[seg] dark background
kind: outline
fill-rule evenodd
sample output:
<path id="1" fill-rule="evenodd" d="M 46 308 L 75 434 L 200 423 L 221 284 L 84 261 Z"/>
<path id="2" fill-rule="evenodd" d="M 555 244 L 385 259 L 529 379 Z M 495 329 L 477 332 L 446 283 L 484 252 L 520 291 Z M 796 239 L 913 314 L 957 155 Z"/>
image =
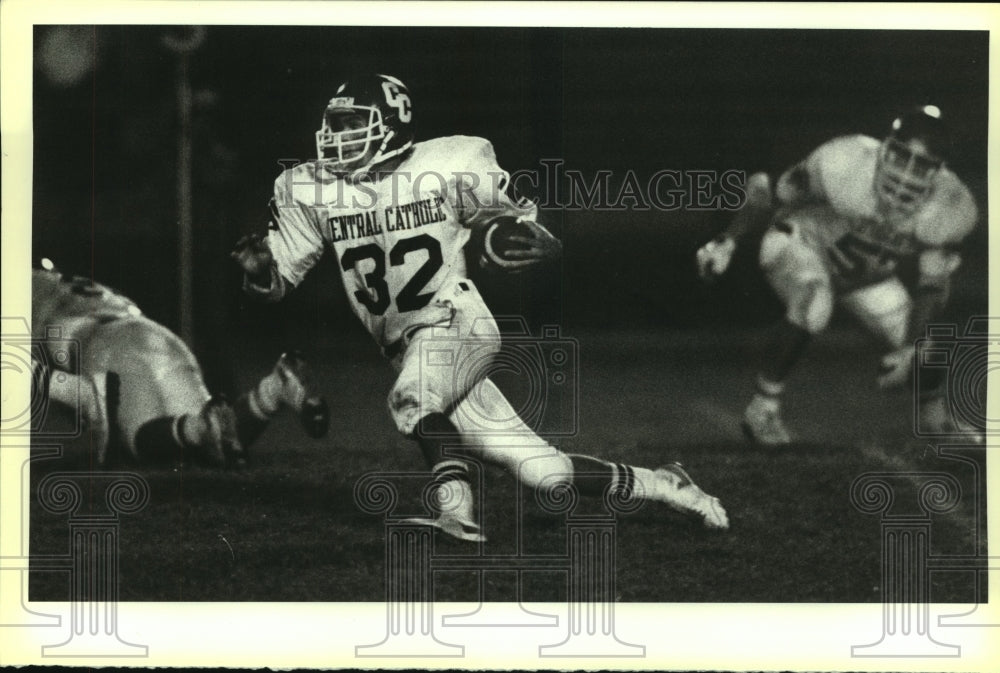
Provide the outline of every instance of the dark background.
<path id="1" fill-rule="evenodd" d="M 254 447 L 246 472 L 142 467 L 153 495 L 148 509 L 122 520 L 120 600 L 382 600 L 385 594 L 385 522 L 360 510 L 352 496 L 359 477 L 374 470 L 410 474 L 423 462 L 384 412 L 392 372 L 349 309 L 332 264 L 321 264 L 286 302 L 265 308 L 245 304 L 228 252 L 240 235 L 263 228 L 279 159 L 310 159 L 323 107 L 341 79 L 360 71 L 391 72 L 411 86 L 419 138 L 459 133 L 488 137 L 506 169 L 538 169 L 540 159 L 558 159 L 586 176 L 611 170 L 611 193 L 630 169 L 642 180 L 659 170 L 782 170 L 834 135 L 861 132 L 883 137 L 896 113 L 912 105 L 935 102 L 953 122 L 957 137 L 954 166 L 986 211 L 987 33 L 915 31 L 570 30 L 211 27 L 189 62 L 194 101 L 195 347 L 212 391 L 248 391 L 288 345 L 302 346 L 333 411 L 329 436 L 319 441 L 304 437 L 293 414 L 281 414 Z M 868 472 L 901 474 L 893 513 L 910 514 L 918 499 L 910 475 L 952 473 L 962 486 L 960 507 L 934 519 L 934 554 L 986 554 L 984 451 L 941 456 L 917 429 L 912 388 L 882 394 L 873 384 L 879 352 L 837 324 L 811 347 L 789 382 L 786 417 L 801 440 L 786 450 L 757 449 L 742 441 L 739 425 L 778 305 L 754 265 L 754 241 L 748 241 L 721 282 L 705 287 L 694 277 L 693 252 L 728 220 L 724 211 L 590 211 L 568 210 L 543 215 L 566 244 L 562 263 L 525 276 L 474 276 L 495 313 L 524 313 L 534 326 L 559 322 L 580 356 L 572 415 L 577 435 L 554 440 L 562 450 L 651 467 L 681 460 L 702 488 L 723 500 L 733 525 L 725 536 L 705 535 L 664 508 L 649 506 L 620 522 L 618 601 L 881 602 L 883 520 L 861 512 L 849 497 L 855 478 Z M 161 43 L 164 36 L 185 37 L 187 27 L 39 27 L 35 31 L 34 253 L 120 289 L 157 320 L 178 329 L 177 57 Z M 510 510 L 520 492 L 510 474 L 484 468 L 482 515 L 491 553 L 511 553 L 515 539 L 533 554 L 566 548 L 563 526 L 527 503 L 520 520 Z M 947 319 L 959 321 L 987 309 L 986 220 L 968 241 Z M 973 572 L 935 572 L 931 602 L 985 600 L 986 579 Z M 31 507 L 31 553 L 64 554 L 66 517 Z M 32 599 L 66 600 L 69 574 L 40 569 L 32 575 Z M 435 586 L 438 600 L 477 600 L 478 578 L 449 576 Z M 568 589 L 560 579 L 529 574 L 532 600 L 564 600 Z M 486 573 L 487 598 L 513 601 L 505 575 Z M 66 446 L 66 456 L 88 458 L 90 449 L 86 432 Z M 31 467 L 33 482 L 64 464 L 41 456 Z M 498 382 L 516 407 L 525 397 L 521 380 Z M 401 504 L 420 505 L 415 492 Z"/>
<path id="2" fill-rule="evenodd" d="M 659 169 L 780 171 L 835 134 L 862 132 L 882 138 L 897 112 L 915 104 L 936 103 L 952 122 L 956 136 L 955 170 L 968 183 L 986 213 L 987 33 L 900 31 L 254 27 L 211 27 L 189 61 L 194 103 L 195 348 L 213 380 L 229 379 L 222 358 L 209 357 L 235 335 L 259 333 L 286 343 L 342 330 L 359 331 L 330 264 L 321 265 L 289 302 L 265 310 L 245 306 L 239 291 L 239 274 L 226 255 L 239 235 L 263 228 L 279 159 L 310 160 L 323 106 L 341 80 L 357 72 L 386 72 L 400 77 L 412 90 L 418 139 L 458 133 L 490 138 L 505 169 L 540 169 L 539 159 L 558 159 L 587 176 L 609 169 L 612 195 L 629 169 L 644 181 Z M 164 36 L 187 37 L 191 27 L 150 26 L 38 27 L 36 33 L 33 253 L 117 288 L 166 325 L 178 328 L 177 56 L 163 44 Z M 496 313 L 525 312 L 534 324 L 557 321 L 567 330 L 590 326 L 686 328 L 707 325 L 756 325 L 770 322 L 781 310 L 755 270 L 753 240 L 743 247 L 726 279 L 709 288 L 694 277 L 693 252 L 726 223 L 726 213 L 653 210 L 549 211 L 544 220 L 564 239 L 566 254 L 560 268 L 512 278 L 476 277 Z M 969 239 L 952 310 L 957 318 L 986 308 L 986 223 Z M 64 77 L 67 63 L 85 63 L 91 57 L 97 65 Z"/>

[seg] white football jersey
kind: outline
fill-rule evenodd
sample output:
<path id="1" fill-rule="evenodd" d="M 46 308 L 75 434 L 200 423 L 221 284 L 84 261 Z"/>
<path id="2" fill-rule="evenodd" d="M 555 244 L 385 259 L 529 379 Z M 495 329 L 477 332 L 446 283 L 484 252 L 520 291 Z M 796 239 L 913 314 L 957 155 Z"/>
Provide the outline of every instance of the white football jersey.
<path id="1" fill-rule="evenodd" d="M 298 285 L 328 247 L 335 251 L 351 307 L 381 347 L 398 340 L 409 325 L 413 313 L 424 307 L 447 282 L 467 276 L 463 249 L 474 227 L 501 215 L 536 217 L 536 207 L 517 203 L 506 193 L 508 175 L 497 165 L 493 146 L 485 139 L 454 135 L 418 143 L 391 173 L 379 173 L 356 180 L 331 175 L 316 160 L 285 170 L 275 181 L 271 228 L 267 239 L 279 273 L 290 284 Z"/>
<path id="2" fill-rule="evenodd" d="M 970 192 L 954 173 L 944 167 L 936 173 L 930 195 L 910 217 L 890 221 L 880 215 L 875 185 L 881 142 L 864 134 L 836 138 L 818 147 L 799 165 L 808 175 L 808 201 L 829 206 L 833 212 L 824 217 L 821 209 L 807 208 L 791 215 L 806 242 L 822 253 L 829 253 L 830 248 L 837 247 L 836 254 L 826 256 L 841 260 L 848 259 L 854 262 L 842 272 L 857 277 L 852 279 L 860 283 L 891 275 L 900 259 L 914 255 L 925 249 L 956 245 L 966 237 L 977 221 L 977 208 Z M 781 184 L 789 181 L 791 170 L 781 178 Z M 837 275 L 838 267 L 834 264 L 831 269 Z"/>
<path id="3" fill-rule="evenodd" d="M 61 339 L 84 340 L 95 326 L 114 320 L 141 316 L 142 312 L 131 300 L 102 285 L 83 277 L 66 277 L 55 271 L 32 269 L 32 330 L 34 338 L 45 341 L 50 327 L 59 327 Z"/>

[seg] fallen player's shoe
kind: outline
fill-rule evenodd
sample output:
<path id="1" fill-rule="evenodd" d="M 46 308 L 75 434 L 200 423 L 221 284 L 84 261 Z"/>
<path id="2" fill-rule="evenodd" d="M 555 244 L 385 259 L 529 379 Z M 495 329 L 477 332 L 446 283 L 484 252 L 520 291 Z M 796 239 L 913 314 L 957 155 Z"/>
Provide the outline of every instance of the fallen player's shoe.
<path id="1" fill-rule="evenodd" d="M 725 530 L 729 528 L 728 516 L 719 499 L 709 495 L 696 485 L 686 471 L 676 462 L 654 471 L 658 481 L 655 486 L 654 499 L 664 502 L 674 509 L 684 514 L 700 519 L 707 529 Z"/>
<path id="2" fill-rule="evenodd" d="M 236 415 L 225 396 L 215 395 L 203 407 L 199 415 L 204 427 L 204 433 L 199 445 L 204 452 L 203 459 L 214 467 L 244 467 L 246 463 L 245 452 L 237 434 Z"/>
<path id="3" fill-rule="evenodd" d="M 277 362 L 274 370 L 281 382 L 281 401 L 299 414 L 301 424 L 307 434 L 314 438 L 322 437 L 327 433 L 329 425 L 329 407 L 324 398 L 315 390 L 305 362 L 300 353 L 292 351 L 282 355 Z"/>

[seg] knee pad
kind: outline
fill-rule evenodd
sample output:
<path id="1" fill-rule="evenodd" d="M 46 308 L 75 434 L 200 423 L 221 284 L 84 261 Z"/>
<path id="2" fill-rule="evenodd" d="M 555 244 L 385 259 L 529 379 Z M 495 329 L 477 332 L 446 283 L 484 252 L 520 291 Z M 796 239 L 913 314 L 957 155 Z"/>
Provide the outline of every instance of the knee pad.
<path id="1" fill-rule="evenodd" d="M 805 330 L 811 334 L 818 334 L 826 328 L 831 318 L 833 309 L 833 294 L 832 289 L 828 283 L 818 278 L 806 280 L 804 286 L 798 290 L 788 303 L 786 317 L 793 324 Z"/>

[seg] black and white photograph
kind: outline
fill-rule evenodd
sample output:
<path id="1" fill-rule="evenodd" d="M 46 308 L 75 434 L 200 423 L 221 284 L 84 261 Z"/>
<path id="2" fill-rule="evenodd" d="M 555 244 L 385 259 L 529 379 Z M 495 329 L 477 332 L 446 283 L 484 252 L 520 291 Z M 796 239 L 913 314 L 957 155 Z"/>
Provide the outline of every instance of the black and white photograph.
<path id="1" fill-rule="evenodd" d="M 988 545 L 988 447 L 996 441 L 988 395 L 999 319 L 991 318 L 989 225 L 990 9 L 898 6 L 910 19 L 850 26 L 851 5 L 794 23 L 764 3 L 757 22 L 683 17 L 682 4 L 561 3 L 553 15 L 539 3 L 220 3 L 145 12 L 140 6 L 37 14 L 17 0 L 2 7 L 22 34 L 4 44 L 3 514 L 0 640 L 19 643 L 8 663 L 348 667 L 762 669 L 882 670 L 896 658 L 900 670 L 972 670 L 995 654 L 995 562 Z M 782 639 L 769 620 L 809 632 Z"/>

